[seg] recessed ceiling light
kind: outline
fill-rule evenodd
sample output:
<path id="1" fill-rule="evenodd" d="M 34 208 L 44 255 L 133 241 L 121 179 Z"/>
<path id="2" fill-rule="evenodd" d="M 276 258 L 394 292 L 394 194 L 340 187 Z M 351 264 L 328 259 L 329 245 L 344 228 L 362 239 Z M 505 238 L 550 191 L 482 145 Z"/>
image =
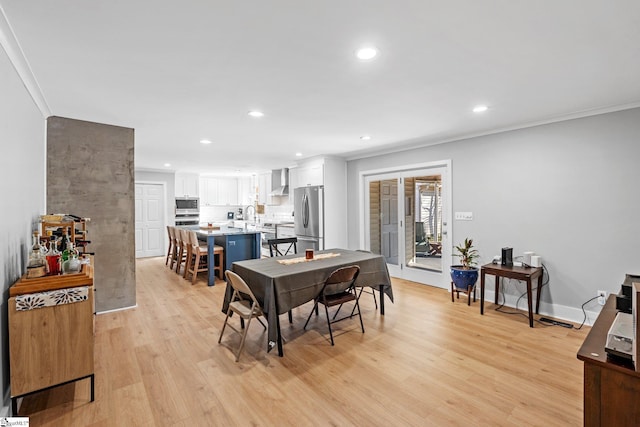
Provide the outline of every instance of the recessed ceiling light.
<path id="1" fill-rule="evenodd" d="M 366 47 L 360 49 L 356 51 L 356 55 L 358 59 L 364 60 L 368 60 L 372 59 L 376 56 L 378 52 L 376 48 L 372 47 Z"/>
<path id="2" fill-rule="evenodd" d="M 474 107 L 473 110 L 474 113 L 479 113 L 484 112 L 488 110 L 488 106 L 484 105 L 478 105 Z"/>
<path id="3" fill-rule="evenodd" d="M 172 165 L 170 163 L 166 163 L 165 162 L 164 167 L 169 167 Z"/>
<path id="4" fill-rule="evenodd" d="M 302 153 L 300 152 L 298 152 L 296 153 L 295 154 L 296 157 L 301 157 L 302 155 Z"/>
<path id="5" fill-rule="evenodd" d="M 263 112 L 254 110 L 255 111 L 249 111 L 248 114 L 249 116 L 259 118 L 264 116 L 264 114 Z"/>
<path id="6" fill-rule="evenodd" d="M 368 135 L 364 135 L 359 138 L 362 140 L 370 140 L 371 138 L 372 137 Z"/>
<path id="7" fill-rule="evenodd" d="M 204 144 L 211 144 L 212 142 L 211 140 L 203 139 L 199 141 L 201 142 L 199 143 Z"/>

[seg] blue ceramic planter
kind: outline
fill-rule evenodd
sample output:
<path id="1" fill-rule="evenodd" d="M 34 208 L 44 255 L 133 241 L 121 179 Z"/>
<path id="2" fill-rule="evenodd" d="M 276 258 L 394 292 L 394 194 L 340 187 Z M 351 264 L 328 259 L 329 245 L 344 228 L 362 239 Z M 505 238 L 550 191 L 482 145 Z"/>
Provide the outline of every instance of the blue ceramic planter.
<path id="1" fill-rule="evenodd" d="M 475 266 L 470 269 L 465 269 L 460 265 L 456 265 L 450 267 L 450 272 L 452 280 L 456 288 L 466 291 L 469 286 L 474 286 L 478 278 L 478 270 Z"/>

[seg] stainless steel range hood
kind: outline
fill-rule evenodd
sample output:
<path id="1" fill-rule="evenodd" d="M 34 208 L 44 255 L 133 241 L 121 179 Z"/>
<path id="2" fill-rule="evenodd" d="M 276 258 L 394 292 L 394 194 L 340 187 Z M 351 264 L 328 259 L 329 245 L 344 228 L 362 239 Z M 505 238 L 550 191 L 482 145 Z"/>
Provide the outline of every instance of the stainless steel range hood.
<path id="1" fill-rule="evenodd" d="M 272 171 L 272 190 L 270 194 L 272 196 L 289 196 L 289 168 L 284 168 L 282 169 Z"/>

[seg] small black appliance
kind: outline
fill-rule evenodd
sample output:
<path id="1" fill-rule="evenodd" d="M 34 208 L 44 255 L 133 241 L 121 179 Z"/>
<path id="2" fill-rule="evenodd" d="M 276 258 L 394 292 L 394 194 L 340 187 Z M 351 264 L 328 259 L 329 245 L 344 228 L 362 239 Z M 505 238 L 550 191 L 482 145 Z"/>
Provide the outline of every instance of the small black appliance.
<path id="1" fill-rule="evenodd" d="M 504 247 L 506 248 L 502 248 L 502 254 L 501 265 L 511 267 L 513 266 L 513 249 L 510 247 Z"/>

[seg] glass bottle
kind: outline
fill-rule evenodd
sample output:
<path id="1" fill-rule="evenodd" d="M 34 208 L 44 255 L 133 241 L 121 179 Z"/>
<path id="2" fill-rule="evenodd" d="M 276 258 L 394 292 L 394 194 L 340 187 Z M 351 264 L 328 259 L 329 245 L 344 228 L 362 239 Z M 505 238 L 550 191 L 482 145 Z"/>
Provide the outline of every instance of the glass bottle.
<path id="1" fill-rule="evenodd" d="M 75 273 L 79 271 L 81 266 L 78 257 L 78 251 L 74 248 L 73 243 L 69 242 L 65 250 L 62 255 L 62 270 L 63 274 Z"/>
<path id="2" fill-rule="evenodd" d="M 37 231 L 33 233 L 33 240 L 32 247 L 30 251 L 28 256 L 27 271 L 27 278 L 33 278 L 42 277 L 46 275 L 46 262 L 45 258 L 42 253 Z"/>
<path id="3" fill-rule="evenodd" d="M 73 250 L 73 245 L 68 235 L 66 227 L 64 227 L 62 233 L 61 246 L 60 250 L 62 255 L 62 260 L 63 262 L 69 259 L 69 256 L 70 250 Z"/>
<path id="4" fill-rule="evenodd" d="M 46 266 L 46 262 L 42 252 L 38 234 L 38 232 L 34 230 L 33 234 L 32 239 L 33 244 L 32 245 L 31 251 L 29 255 L 28 267 L 33 268 Z"/>
<path id="5" fill-rule="evenodd" d="M 60 274 L 60 262 L 61 254 L 57 250 L 57 243 L 56 239 L 52 237 L 49 243 L 49 250 L 47 253 L 46 258 L 49 271 L 48 274 L 51 275 L 56 275 Z"/>

